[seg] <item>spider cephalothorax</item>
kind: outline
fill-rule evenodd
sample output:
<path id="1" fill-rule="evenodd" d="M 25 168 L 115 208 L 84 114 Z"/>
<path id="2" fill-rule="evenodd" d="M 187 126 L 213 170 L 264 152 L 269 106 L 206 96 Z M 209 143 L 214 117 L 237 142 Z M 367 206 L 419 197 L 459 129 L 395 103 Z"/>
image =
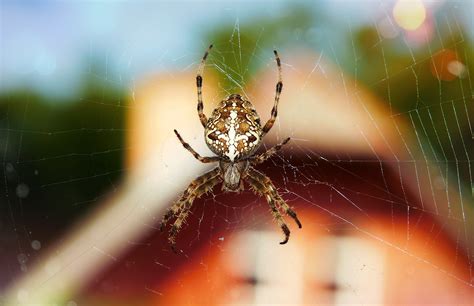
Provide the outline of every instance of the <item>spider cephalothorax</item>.
<path id="1" fill-rule="evenodd" d="M 170 245 L 175 250 L 176 237 L 190 211 L 194 199 L 199 197 L 212 189 L 217 183 L 222 182 L 223 191 L 241 191 L 244 187 L 244 181 L 248 183 L 255 192 L 265 197 L 270 206 L 272 214 L 284 233 L 286 238 L 280 244 L 286 244 L 289 238 L 290 231 L 283 219 L 281 211 L 292 217 L 301 229 L 301 224 L 295 213 L 281 197 L 270 179 L 252 167 L 261 163 L 281 149 L 291 138 L 286 138 L 283 142 L 261 154 L 254 155 L 261 144 L 263 138 L 272 127 L 277 116 L 277 110 L 280 94 L 282 89 L 281 66 L 280 60 L 276 51 L 274 51 L 279 74 L 279 79 L 276 86 L 275 102 L 271 112 L 271 117 L 262 128 L 259 117 L 251 102 L 246 100 L 238 94 L 231 94 L 213 111 L 212 116 L 208 119 L 203 112 L 202 91 L 202 73 L 211 45 L 204 55 L 201 62 L 196 79 L 197 84 L 198 102 L 197 110 L 201 123 L 205 129 L 204 134 L 206 143 L 212 152 L 218 156 L 202 157 L 184 141 L 178 132 L 173 130 L 182 144 L 195 158 L 204 163 L 219 162 L 219 166 L 195 179 L 184 192 L 180 199 L 171 206 L 164 216 L 161 225 L 161 230 L 172 217 L 176 215 L 176 220 L 172 226 L 169 238 Z"/>

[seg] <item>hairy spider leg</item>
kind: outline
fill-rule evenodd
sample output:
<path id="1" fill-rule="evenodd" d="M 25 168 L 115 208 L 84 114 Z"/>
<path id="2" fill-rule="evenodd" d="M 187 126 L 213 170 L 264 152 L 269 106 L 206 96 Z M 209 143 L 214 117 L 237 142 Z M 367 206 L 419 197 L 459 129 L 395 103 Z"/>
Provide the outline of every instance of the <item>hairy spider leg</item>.
<path id="1" fill-rule="evenodd" d="M 162 221 L 160 227 L 160 231 L 163 231 L 168 221 L 174 216 L 175 216 L 182 210 L 183 206 L 190 195 L 196 193 L 196 189 L 198 188 L 207 181 L 219 175 L 221 170 L 217 167 L 212 170 L 198 177 L 191 182 L 183 193 L 178 201 L 174 202 L 172 206 L 168 208 L 166 212 L 163 216 Z"/>
<path id="2" fill-rule="evenodd" d="M 202 83 L 203 79 L 202 76 L 205 65 L 206 60 L 211 49 L 212 49 L 213 45 L 211 44 L 206 51 L 203 57 L 199 66 L 198 71 L 196 78 L 197 92 L 198 96 L 198 100 L 197 109 L 200 120 L 203 127 L 205 127 L 207 123 L 207 118 L 203 112 L 202 90 Z"/>
<path id="3" fill-rule="evenodd" d="M 272 193 L 275 199 L 277 199 L 277 202 L 280 206 L 286 213 L 288 215 L 293 219 L 300 229 L 301 227 L 302 229 L 302 225 L 298 218 L 296 214 L 288 204 L 281 197 L 273 184 L 270 179 L 262 173 L 255 169 L 249 166 L 249 170 L 248 175 L 252 176 L 253 177 L 267 185 L 268 185 L 268 188 Z"/>
<path id="4" fill-rule="evenodd" d="M 262 133 L 261 137 L 262 137 L 267 133 L 268 133 L 274 124 L 275 121 L 277 116 L 278 110 L 278 106 L 279 100 L 283 85 L 282 80 L 282 73 L 281 62 L 278 54 L 276 50 L 274 50 L 274 53 L 277 64 L 278 70 L 278 81 L 276 85 L 276 91 L 275 96 L 274 105 L 271 112 L 271 117 L 266 123 L 262 129 Z"/>
<path id="5" fill-rule="evenodd" d="M 203 182 L 191 192 L 184 192 L 188 194 L 184 200 L 183 198 L 184 205 L 181 209 L 175 221 L 171 227 L 168 239 L 172 250 L 176 253 L 176 238 L 190 212 L 190 210 L 195 199 L 200 197 L 208 192 L 212 190 L 215 185 L 222 181 L 222 179 L 219 173 L 219 169 L 218 168 L 208 172 L 207 179 Z M 210 173 L 214 173 L 211 175 Z M 183 197 L 185 196 L 183 193 Z M 213 171 L 218 170 L 215 172 Z"/>
<path id="6" fill-rule="evenodd" d="M 203 157 L 198 153 L 186 142 L 183 139 L 176 129 L 175 128 L 174 132 L 185 149 L 189 151 L 196 159 L 203 163 L 207 163 L 216 162 L 220 160 L 220 158 L 216 156 L 210 157 Z"/>
<path id="7" fill-rule="evenodd" d="M 248 172 L 246 179 L 256 193 L 264 196 L 269 204 L 273 216 L 282 230 L 285 235 L 285 239 L 279 244 L 285 244 L 289 241 L 290 231 L 283 218 L 277 206 L 278 205 L 296 222 L 299 228 L 303 227 L 298 219 L 296 214 L 279 195 L 275 187 L 269 178 L 263 174 L 251 167 L 249 167 Z"/>
<path id="8" fill-rule="evenodd" d="M 289 142 L 291 138 L 289 137 L 282 142 L 269 149 L 263 153 L 256 156 L 250 158 L 249 160 L 253 165 L 257 165 L 262 163 L 273 155 L 277 153 L 283 146 Z"/>
<path id="9" fill-rule="evenodd" d="M 265 196 L 266 199 L 270 207 L 272 215 L 282 230 L 286 238 L 279 244 L 285 244 L 289 241 L 290 231 L 276 205 L 275 201 L 272 194 L 269 189 L 265 187 L 265 185 L 249 175 L 246 179 L 255 192 L 261 195 Z"/>

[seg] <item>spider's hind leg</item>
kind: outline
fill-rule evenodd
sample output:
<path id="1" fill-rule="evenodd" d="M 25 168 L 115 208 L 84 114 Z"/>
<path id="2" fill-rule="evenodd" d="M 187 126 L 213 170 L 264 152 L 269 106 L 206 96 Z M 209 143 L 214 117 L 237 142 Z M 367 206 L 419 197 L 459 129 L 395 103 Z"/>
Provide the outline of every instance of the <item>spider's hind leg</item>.
<path id="1" fill-rule="evenodd" d="M 265 195 L 267 202 L 268 202 L 273 216 L 282 230 L 285 236 L 284 240 L 279 243 L 281 244 L 285 244 L 289 241 L 290 231 L 277 207 L 275 202 L 273 196 L 268 193 Z"/>
<path id="2" fill-rule="evenodd" d="M 277 202 L 280 206 L 285 212 L 285 213 L 293 219 L 300 229 L 301 227 L 302 229 L 302 225 L 298 218 L 296 213 L 281 197 L 277 192 L 278 191 L 274 190 L 274 196 L 279 199 L 278 200 Z"/>
<path id="3" fill-rule="evenodd" d="M 164 215 L 160 229 L 164 229 L 167 222 L 174 216 L 176 216 L 176 220 L 171 227 L 168 240 L 173 251 L 176 253 L 176 237 L 190 212 L 194 200 L 211 190 L 215 185 L 221 181 L 219 166 L 216 168 L 200 176 L 190 183 L 190 184 L 178 201 L 174 203 Z"/>
<path id="4" fill-rule="evenodd" d="M 160 226 L 160 230 L 162 233 L 166 225 L 172 217 L 178 214 L 182 209 L 183 204 L 185 203 L 183 200 L 184 196 L 185 197 L 184 194 L 180 200 L 175 202 L 166 212 L 163 216 Z"/>
<path id="5" fill-rule="evenodd" d="M 297 224 L 300 229 L 302 227 L 301 223 L 298 219 L 296 214 L 288 205 L 279 195 L 275 187 L 269 178 L 263 174 L 251 167 L 249 167 L 248 174 L 246 178 L 248 182 L 252 187 L 256 193 L 264 195 L 270 207 L 273 216 L 282 230 L 286 238 L 279 244 L 285 244 L 289 241 L 290 231 L 283 218 L 279 210 L 277 204 L 291 217 L 292 217 Z"/>

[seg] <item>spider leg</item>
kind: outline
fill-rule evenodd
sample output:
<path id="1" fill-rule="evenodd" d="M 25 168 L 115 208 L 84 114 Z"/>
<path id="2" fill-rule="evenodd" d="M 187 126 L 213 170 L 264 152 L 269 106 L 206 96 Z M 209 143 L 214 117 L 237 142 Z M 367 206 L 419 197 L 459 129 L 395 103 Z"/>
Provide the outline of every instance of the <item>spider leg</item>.
<path id="1" fill-rule="evenodd" d="M 302 229 L 302 225 L 297 216 L 295 211 L 283 200 L 276 190 L 276 189 L 273 188 L 272 190 L 274 193 L 275 198 L 277 198 L 277 202 L 280 206 L 286 213 L 289 216 L 293 219 L 300 229 L 301 227 Z"/>
<path id="2" fill-rule="evenodd" d="M 162 221 L 160 227 L 160 231 L 164 231 L 163 230 L 169 220 L 180 212 L 190 195 L 194 193 L 197 188 L 210 179 L 214 178 L 217 174 L 218 176 L 220 171 L 219 167 L 217 167 L 212 170 L 198 177 L 192 181 L 183 193 L 179 199 L 179 200 L 174 203 L 167 211 L 163 216 Z"/>
<path id="3" fill-rule="evenodd" d="M 203 157 L 198 154 L 188 143 L 186 143 L 176 129 L 174 131 L 179 140 L 185 149 L 186 149 L 198 160 L 203 163 L 208 163 L 215 162 L 219 161 L 219 157 Z"/>
<path id="4" fill-rule="evenodd" d="M 248 175 L 247 180 L 250 185 L 254 190 L 256 192 L 261 195 L 264 195 L 269 205 L 273 216 L 282 230 L 286 238 L 279 244 L 285 244 L 289 241 L 290 231 L 277 207 L 274 199 L 271 193 L 264 184 L 255 179 Z"/>
<path id="5" fill-rule="evenodd" d="M 284 221 L 282 216 L 276 205 L 280 205 L 290 217 L 294 219 L 300 229 L 302 227 L 301 223 L 298 219 L 296 214 L 279 195 L 275 187 L 269 178 L 263 174 L 251 167 L 249 167 L 247 176 L 246 177 L 247 182 L 251 185 L 255 192 L 261 195 L 264 195 L 266 199 L 270 206 L 272 214 L 275 219 L 285 235 L 285 240 L 279 243 L 284 244 L 288 242 L 290 234 L 290 230 Z"/>
<path id="6" fill-rule="evenodd" d="M 168 239 L 172 249 L 176 252 L 175 247 L 176 237 L 179 232 L 189 213 L 194 199 L 198 198 L 212 189 L 215 185 L 221 181 L 220 170 L 218 167 L 193 180 L 188 187 L 183 193 L 179 200 L 172 205 L 164 215 L 160 228 L 162 231 L 166 224 L 172 217 L 178 215 L 170 230 L 170 234 Z"/>
<path id="7" fill-rule="evenodd" d="M 298 226 L 300 228 L 302 228 L 302 225 L 298 218 L 296 213 L 286 202 L 279 194 L 270 179 L 260 172 L 255 169 L 250 167 L 249 171 L 249 175 L 250 175 L 260 181 L 263 182 L 268 185 L 268 188 L 276 202 L 283 210 L 286 214 L 292 218 Z M 282 144 L 287 143 L 286 139 Z"/>
<path id="8" fill-rule="evenodd" d="M 210 50 L 212 49 L 213 45 L 211 44 L 206 51 L 203 57 L 199 66 L 198 71 L 196 78 L 197 91 L 198 97 L 198 102 L 197 109 L 200 120 L 203 127 L 205 127 L 207 123 L 207 119 L 204 113 L 203 112 L 202 89 L 202 79 L 203 81 L 202 75 L 205 64 L 205 62 L 208 56 Z"/>
<path id="9" fill-rule="evenodd" d="M 290 141 L 290 137 L 289 137 L 284 140 L 284 141 L 269 149 L 263 153 L 255 156 L 249 159 L 252 164 L 255 165 L 262 163 L 276 153 L 286 144 Z"/>
<path id="10" fill-rule="evenodd" d="M 290 216 L 295 222 L 298 226 L 299 228 L 303 228 L 301 223 L 297 217 L 296 213 L 292 209 L 281 197 L 278 193 L 276 188 L 273 184 L 269 178 L 262 173 L 252 167 L 249 167 L 248 174 L 248 175 L 252 177 L 258 181 L 262 182 L 264 186 L 266 185 L 268 189 L 274 197 L 276 200 L 277 204 L 278 204 L 282 207 L 286 214 Z"/>
<path id="11" fill-rule="evenodd" d="M 278 81 L 276 87 L 276 91 L 275 96 L 274 105 L 271 112 L 271 117 L 266 123 L 262 129 L 262 138 L 271 129 L 276 119 L 277 115 L 277 111 L 279 100 L 283 85 L 282 80 L 282 73 L 281 62 L 278 54 L 276 50 L 274 50 L 275 58 L 277 63 L 278 71 Z"/>

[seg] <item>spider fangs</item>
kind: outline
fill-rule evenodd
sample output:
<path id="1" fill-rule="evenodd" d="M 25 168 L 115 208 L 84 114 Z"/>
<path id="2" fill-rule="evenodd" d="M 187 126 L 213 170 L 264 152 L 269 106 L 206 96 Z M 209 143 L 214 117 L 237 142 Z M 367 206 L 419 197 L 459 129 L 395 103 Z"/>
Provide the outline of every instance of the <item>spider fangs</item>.
<path id="1" fill-rule="evenodd" d="M 286 138 L 284 141 L 261 154 L 255 155 L 256 150 L 260 147 L 263 138 L 272 127 L 276 119 L 280 94 L 282 89 L 281 64 L 277 51 L 274 51 L 279 77 L 276 87 L 274 105 L 271 112 L 271 117 L 262 128 L 257 112 L 251 103 L 238 94 L 230 94 L 213 112 L 209 120 L 203 112 L 202 91 L 202 74 L 206 60 L 212 46 L 211 44 L 202 59 L 198 71 L 196 79 L 198 100 L 197 109 L 200 120 L 205 130 L 205 140 L 211 151 L 218 156 L 202 157 L 187 143 L 183 139 L 178 132 L 174 131 L 180 142 L 195 158 L 204 163 L 219 162 L 219 166 L 195 179 L 183 193 L 179 200 L 170 207 L 163 217 L 160 229 L 163 230 L 168 221 L 176 215 L 176 219 L 171 228 L 168 240 L 172 248 L 175 252 L 176 237 L 190 212 L 193 201 L 209 191 L 219 182 L 223 182 L 223 190 L 237 192 L 244 189 L 243 181 L 247 182 L 255 193 L 264 196 L 269 204 L 273 216 L 285 235 L 285 239 L 280 244 L 288 243 L 290 231 L 283 219 L 281 212 L 287 213 L 297 224 L 298 228 L 302 227 L 297 215 L 281 197 L 278 193 L 276 188 L 268 177 L 252 167 L 263 162 L 280 150 L 291 138 Z"/>

